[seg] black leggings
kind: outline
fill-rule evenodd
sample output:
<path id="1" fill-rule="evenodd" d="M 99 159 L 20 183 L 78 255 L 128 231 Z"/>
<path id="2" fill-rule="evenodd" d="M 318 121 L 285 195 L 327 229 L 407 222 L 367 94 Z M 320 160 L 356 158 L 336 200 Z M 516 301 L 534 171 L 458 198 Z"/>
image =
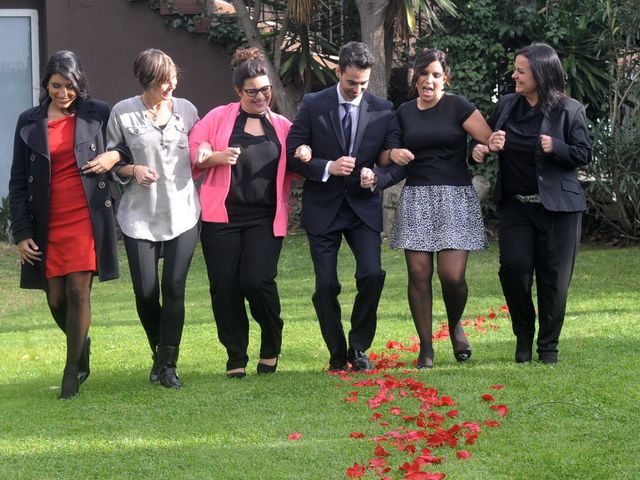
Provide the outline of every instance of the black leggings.
<path id="1" fill-rule="evenodd" d="M 185 309 L 184 305 L 186 280 L 191 261 L 198 238 L 198 224 L 193 228 L 168 241 L 152 241 L 132 238 L 124 235 L 124 240 L 136 301 L 136 308 L 150 345 L 154 352 L 157 345 L 179 346 L 184 324 Z M 161 286 L 158 269 L 158 265 L 161 255 L 163 256 L 162 281 Z M 162 294 L 162 305 L 160 301 L 160 290 Z"/>

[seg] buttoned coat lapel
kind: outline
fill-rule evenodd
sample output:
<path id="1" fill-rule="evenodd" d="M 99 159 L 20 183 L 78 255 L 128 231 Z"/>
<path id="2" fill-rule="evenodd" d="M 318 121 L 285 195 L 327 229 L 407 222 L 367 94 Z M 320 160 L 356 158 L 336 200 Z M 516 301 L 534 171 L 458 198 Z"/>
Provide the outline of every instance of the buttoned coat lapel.
<path id="1" fill-rule="evenodd" d="M 22 128 L 20 132 L 20 136 L 28 148 L 50 160 L 50 155 L 48 141 L 48 125 L 47 114 L 48 102 L 39 106 L 40 107 L 33 111 L 29 117 L 29 123 Z"/>
<path id="2" fill-rule="evenodd" d="M 336 88 L 329 89 L 329 96 L 328 100 L 329 112 L 328 112 L 333 130 L 343 152 L 346 152 L 346 140 L 344 137 L 339 106 L 340 106 Z M 348 151 L 344 154 L 347 155 Z"/>

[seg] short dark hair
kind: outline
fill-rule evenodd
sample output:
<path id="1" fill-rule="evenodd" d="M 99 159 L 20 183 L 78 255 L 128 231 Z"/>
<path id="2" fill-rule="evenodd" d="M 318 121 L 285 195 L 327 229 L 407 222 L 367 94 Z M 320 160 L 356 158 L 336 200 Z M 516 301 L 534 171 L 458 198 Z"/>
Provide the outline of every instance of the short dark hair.
<path id="1" fill-rule="evenodd" d="M 552 47 L 545 43 L 532 43 L 532 44 L 519 50 L 515 56 L 524 56 L 528 60 L 535 82 L 536 80 L 540 109 L 544 115 L 548 115 L 550 111 L 559 106 L 566 97 L 565 92 L 565 84 L 564 71 L 560 60 L 556 52 Z"/>
<path id="2" fill-rule="evenodd" d="M 40 98 L 41 103 L 45 101 L 49 96 L 47 88 L 51 77 L 55 74 L 59 74 L 69 80 L 79 99 L 85 99 L 89 98 L 89 92 L 86 77 L 78 58 L 74 52 L 67 50 L 62 50 L 56 52 L 51 56 L 46 65 L 41 80 L 41 84 L 42 90 Z"/>
<path id="3" fill-rule="evenodd" d="M 413 69 L 410 86 L 410 92 L 414 97 L 416 94 L 416 87 L 417 81 L 422 72 L 434 61 L 438 61 L 441 65 L 445 76 L 450 80 L 451 74 L 451 69 L 446 55 L 443 51 L 433 48 L 429 48 L 421 51 L 417 54 L 414 60 Z"/>
<path id="4" fill-rule="evenodd" d="M 339 62 L 338 64 L 341 72 L 345 71 L 347 67 L 352 66 L 361 69 L 366 69 L 370 68 L 375 64 L 375 60 L 366 44 L 359 42 L 351 41 L 341 47 L 339 51 Z"/>
<path id="5" fill-rule="evenodd" d="M 177 75 L 179 70 L 170 56 L 158 49 L 150 48 L 139 53 L 134 61 L 133 68 L 133 73 L 141 87 L 145 90 L 170 81 L 173 75 Z"/>
<path id="6" fill-rule="evenodd" d="M 256 48 L 239 48 L 234 54 L 231 63 L 233 70 L 232 82 L 237 89 L 242 90 L 245 80 L 263 76 L 269 76 L 269 70 L 263 54 Z"/>

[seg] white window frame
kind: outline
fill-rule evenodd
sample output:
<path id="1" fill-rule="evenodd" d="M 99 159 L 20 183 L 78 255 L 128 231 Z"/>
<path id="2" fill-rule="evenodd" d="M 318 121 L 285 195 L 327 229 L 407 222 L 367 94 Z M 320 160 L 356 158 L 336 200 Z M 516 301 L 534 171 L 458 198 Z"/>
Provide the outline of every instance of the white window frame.
<path id="1" fill-rule="evenodd" d="M 38 16 L 37 10 L 33 9 L 4 9 L 0 8 L 0 17 L 30 17 L 31 49 L 32 73 L 32 106 L 36 106 L 39 102 L 39 92 L 40 88 L 39 83 L 39 69 L 40 64 L 39 51 L 39 39 Z"/>

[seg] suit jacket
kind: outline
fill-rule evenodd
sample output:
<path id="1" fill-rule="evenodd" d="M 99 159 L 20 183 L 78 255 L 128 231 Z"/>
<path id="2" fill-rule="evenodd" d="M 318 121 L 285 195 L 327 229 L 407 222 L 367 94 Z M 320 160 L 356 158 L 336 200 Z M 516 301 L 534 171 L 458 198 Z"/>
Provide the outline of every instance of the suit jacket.
<path id="1" fill-rule="evenodd" d="M 22 265 L 20 287 L 46 289 L 45 267 L 48 235 L 51 166 L 49 149 L 47 112 L 50 101 L 46 101 L 38 106 L 23 112 L 18 119 L 15 135 L 9 190 L 12 236 L 15 243 L 32 237 L 42 252 L 41 261 Z M 119 274 L 115 221 L 109 186 L 109 173 L 98 175 L 80 175 L 88 202 L 96 249 L 98 274 L 101 281 L 117 278 Z M 94 100 L 78 100 L 75 125 L 74 148 L 77 164 L 80 168 L 105 150 L 105 139 L 109 108 L 106 103 Z"/>
<path id="2" fill-rule="evenodd" d="M 363 167 L 373 169 L 380 153 L 384 149 L 397 148 L 402 145 L 400 127 L 391 103 L 365 91 L 360 105 L 358 123 L 351 155 L 356 158 L 355 168 L 349 176 L 330 176 L 326 182 L 321 182 L 327 163 L 348 154 L 341 124 L 337 91 L 336 85 L 321 91 L 305 95 L 300 106 L 287 138 L 287 167 L 305 178 L 302 199 L 301 226 L 311 234 L 321 234 L 327 230 L 336 216 L 343 201 L 347 201 L 353 210 L 363 222 L 375 231 L 382 231 L 382 201 L 379 191 L 400 180 L 400 175 L 404 175 L 404 169 L 390 167 L 385 174 L 380 176 L 375 191 L 360 187 L 360 172 Z M 312 148 L 312 159 L 306 164 L 293 157 L 295 149 L 304 143 Z"/>
<path id="3" fill-rule="evenodd" d="M 548 116 L 544 115 L 539 133 L 553 137 L 553 152 L 549 154 L 544 153 L 539 141 L 535 150 L 535 164 L 539 194 L 543 205 L 547 210 L 561 212 L 577 212 L 586 210 L 586 198 L 577 177 L 578 169 L 587 165 L 591 158 L 591 146 L 589 138 L 585 108 L 577 101 L 567 97 L 559 108 L 554 109 Z M 510 94 L 502 97 L 488 121 L 494 131 L 502 129 L 520 94 Z M 501 173 L 498 169 L 495 197 L 496 202 L 502 200 Z"/>

